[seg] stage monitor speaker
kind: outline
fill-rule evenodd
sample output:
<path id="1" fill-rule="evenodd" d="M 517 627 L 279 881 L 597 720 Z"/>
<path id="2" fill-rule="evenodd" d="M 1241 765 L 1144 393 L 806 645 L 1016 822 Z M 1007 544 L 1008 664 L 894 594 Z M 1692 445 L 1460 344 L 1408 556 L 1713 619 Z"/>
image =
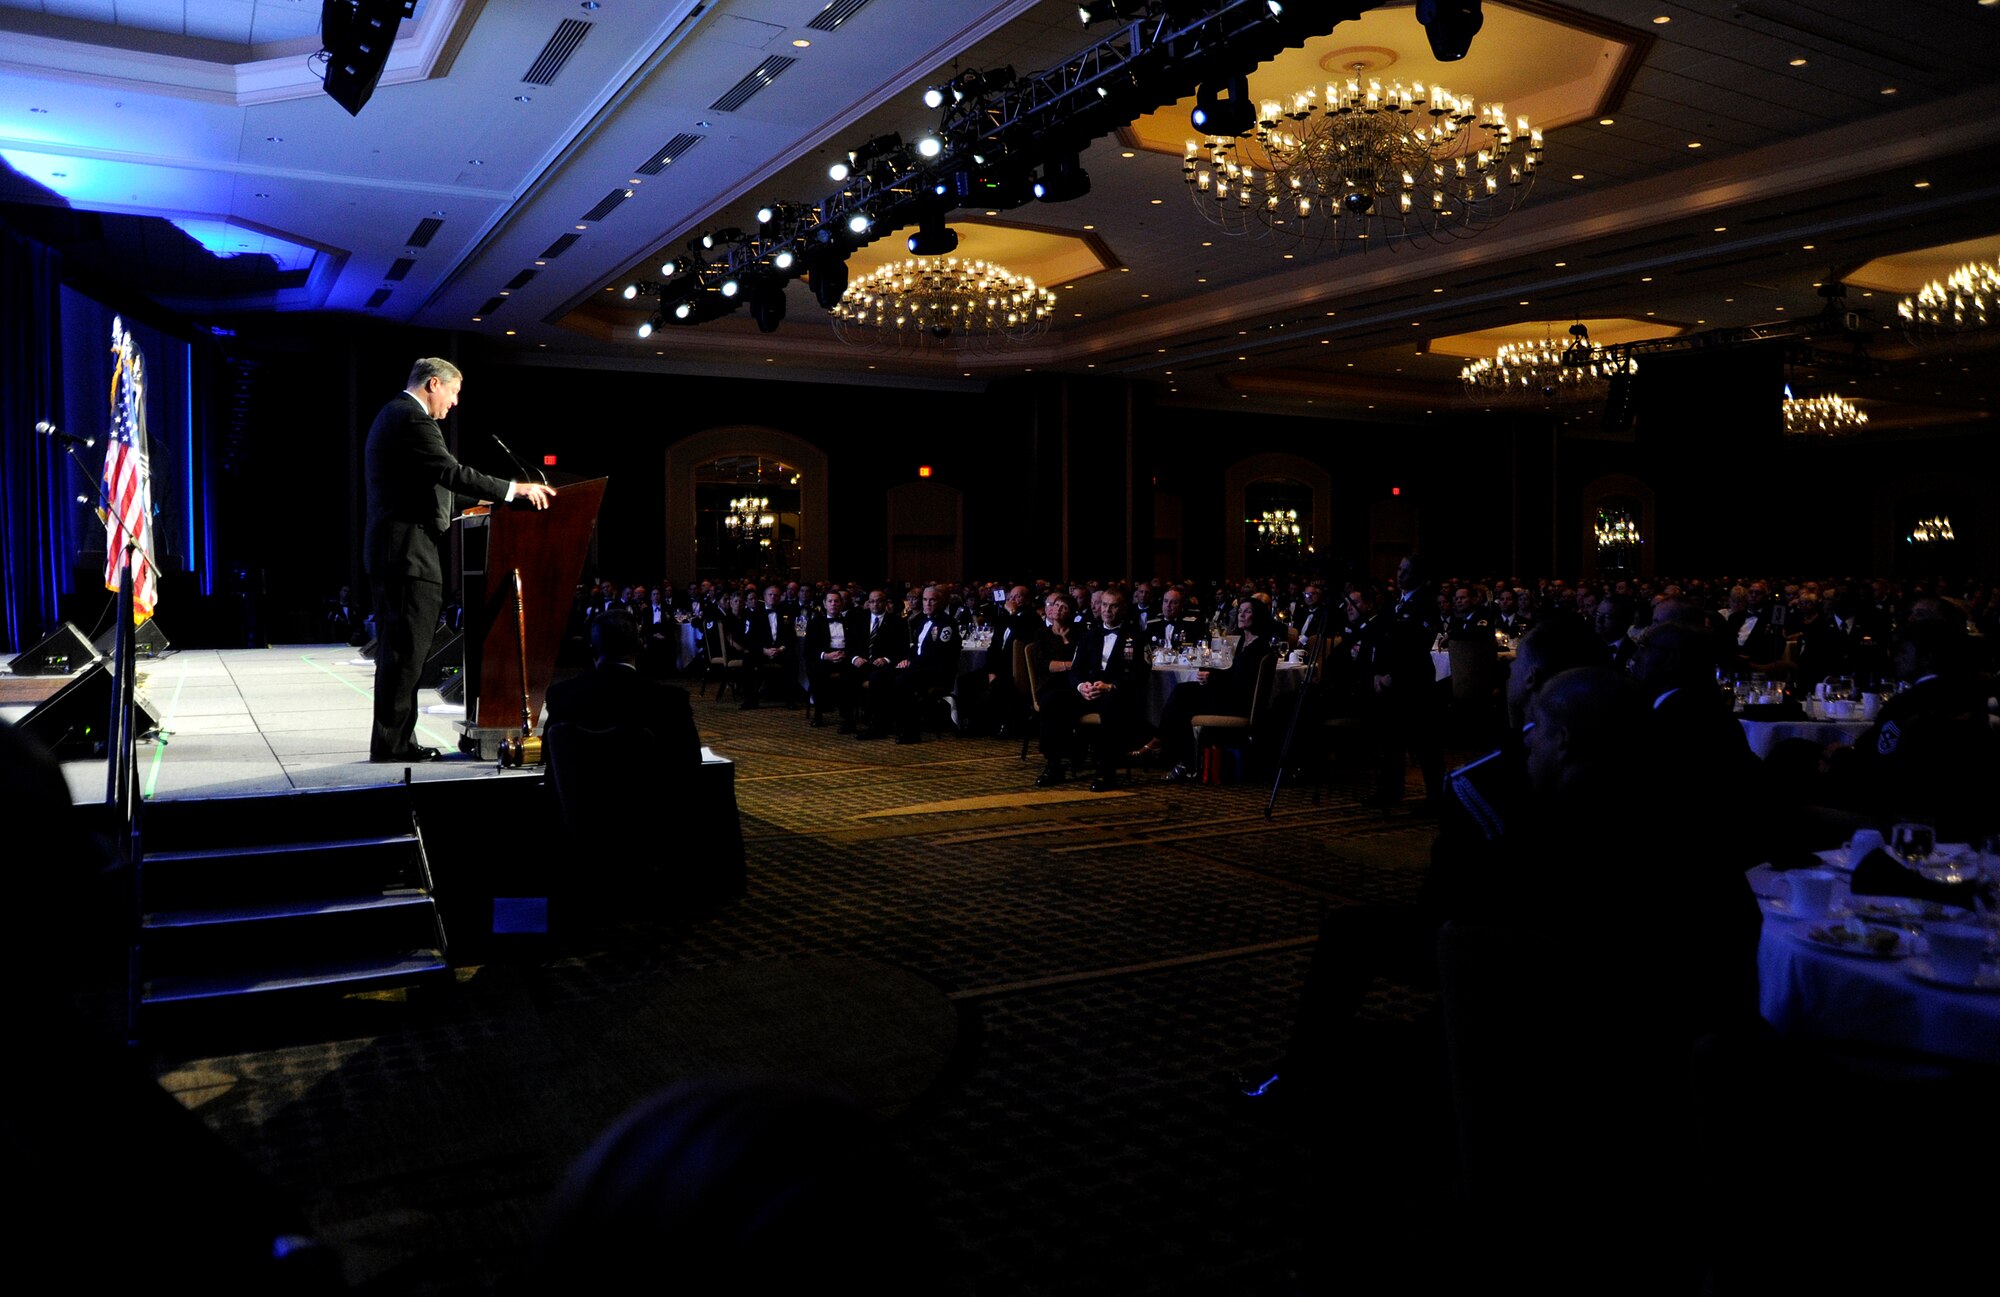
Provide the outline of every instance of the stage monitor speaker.
<path id="1" fill-rule="evenodd" d="M 18 728 L 34 737 L 60 760 L 94 757 L 104 754 L 114 680 L 108 665 L 98 660 L 23 717 Z M 136 700 L 134 722 L 140 734 L 159 728 L 159 717 L 141 700 Z"/>
<path id="2" fill-rule="evenodd" d="M 461 670 L 452 672 L 445 677 L 438 686 L 438 691 L 443 702 L 451 704 L 462 705 L 464 701 L 465 685 L 465 673 Z"/>
<path id="3" fill-rule="evenodd" d="M 87 638 L 71 623 L 65 622 L 34 646 L 11 660 L 10 669 L 14 675 L 63 675 L 75 673 L 98 661 L 101 655 Z"/>
<path id="4" fill-rule="evenodd" d="M 138 658 L 152 658 L 160 656 L 170 647 L 170 643 L 155 618 L 149 618 L 134 631 L 135 653 Z M 98 636 L 94 642 L 95 648 L 101 656 L 110 657 L 114 649 L 116 628 L 115 624 Z"/>
<path id="5" fill-rule="evenodd" d="M 419 679 L 419 687 L 438 688 L 448 673 L 457 673 L 463 666 L 462 632 L 451 631 L 437 642 L 426 660 Z"/>

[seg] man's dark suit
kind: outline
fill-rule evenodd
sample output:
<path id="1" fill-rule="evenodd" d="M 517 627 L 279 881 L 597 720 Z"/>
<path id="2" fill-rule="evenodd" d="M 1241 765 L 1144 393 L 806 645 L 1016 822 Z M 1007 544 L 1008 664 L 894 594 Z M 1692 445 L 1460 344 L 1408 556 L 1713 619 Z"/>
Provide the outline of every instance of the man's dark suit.
<path id="1" fill-rule="evenodd" d="M 782 697 L 789 701 L 797 691 L 798 659 L 798 639 L 795 621 L 776 608 L 758 604 L 746 614 L 744 634 L 744 664 L 742 682 L 745 705 L 757 705 L 767 684 L 776 684 Z M 767 655 L 765 649 L 778 649 L 775 657 Z"/>
<path id="2" fill-rule="evenodd" d="M 1092 713 L 1100 715 L 1102 731 L 1098 738 L 1097 763 L 1099 780 L 1110 781 L 1115 775 L 1115 763 L 1130 748 L 1144 721 L 1148 665 L 1139 647 L 1144 637 L 1139 630 L 1123 625 L 1108 629 L 1098 624 L 1072 634 L 1076 644 L 1071 671 L 1053 676 L 1043 704 L 1044 750 L 1053 760 L 1074 755 L 1074 732 L 1082 715 Z M 1110 683 L 1112 691 L 1087 700 L 1078 691 L 1081 685 L 1095 682 Z M 1110 640 L 1108 659 L 1104 648 Z"/>
<path id="3" fill-rule="evenodd" d="M 634 665 L 609 662 L 550 686 L 546 695 L 547 723 L 563 722 L 598 731 L 630 726 L 649 730 L 658 741 L 663 769 L 692 771 L 701 761 L 701 744 L 686 690 L 643 676 Z"/>
<path id="4" fill-rule="evenodd" d="M 437 424 L 416 397 L 405 391 L 392 398 L 377 415 L 366 440 L 367 519 L 364 556 L 376 608 L 378 639 L 371 758 L 386 759 L 413 754 L 419 675 L 430 650 L 443 599 L 442 568 L 437 545 L 452 517 L 454 498 L 502 500 L 513 484 L 460 465 L 447 448 Z"/>

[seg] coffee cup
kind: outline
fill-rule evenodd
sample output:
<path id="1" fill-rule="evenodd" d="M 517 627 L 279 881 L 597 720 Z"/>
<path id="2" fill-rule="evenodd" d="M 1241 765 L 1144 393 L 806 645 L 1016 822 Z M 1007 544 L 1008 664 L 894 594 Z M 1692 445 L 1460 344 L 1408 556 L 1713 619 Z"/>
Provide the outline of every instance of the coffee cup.
<path id="1" fill-rule="evenodd" d="M 1793 917 L 1806 918 L 1823 917 L 1831 907 L 1836 877 L 1833 872 L 1826 870 L 1799 870 L 1783 875 L 1785 890 L 1785 908 Z"/>
<path id="2" fill-rule="evenodd" d="M 1851 718 L 1854 713 L 1854 704 L 1851 700 L 1843 699 L 1830 699 L 1825 704 L 1826 715 L 1831 719 L 1844 719 Z"/>
<path id="3" fill-rule="evenodd" d="M 1863 859 L 1874 851 L 1883 849 L 1886 844 L 1880 830 L 1870 828 L 1855 830 L 1848 844 L 1848 858 L 1850 865 L 1858 866 Z"/>
<path id="4" fill-rule="evenodd" d="M 1941 980 L 1969 984 L 1976 979 L 1983 959 L 1989 933 L 1983 926 L 1961 923 L 1931 925 L 1925 930 L 1932 973 Z"/>
<path id="5" fill-rule="evenodd" d="M 1864 718 L 1873 718 L 1879 711 L 1881 704 L 1880 694 L 1870 692 L 1862 695 L 1858 714 Z"/>

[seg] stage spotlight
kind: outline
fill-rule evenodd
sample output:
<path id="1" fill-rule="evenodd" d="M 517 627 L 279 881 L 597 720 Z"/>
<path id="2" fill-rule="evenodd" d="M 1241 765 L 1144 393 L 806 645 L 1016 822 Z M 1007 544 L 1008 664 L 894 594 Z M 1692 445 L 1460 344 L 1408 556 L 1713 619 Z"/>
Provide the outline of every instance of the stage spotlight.
<path id="1" fill-rule="evenodd" d="M 934 109 L 941 108 L 946 96 L 944 88 L 937 86 L 930 86 L 923 92 L 923 101 L 926 107 Z"/>
<path id="2" fill-rule="evenodd" d="M 957 249 L 959 241 L 958 233 L 945 225 L 941 214 L 924 217 L 918 231 L 907 239 L 908 252 L 916 256 L 934 256 L 950 254 Z"/>
<path id="3" fill-rule="evenodd" d="M 1089 0 L 1078 4 L 1077 11 L 1080 22 L 1086 28 L 1099 21 L 1114 20 L 1127 16 L 1139 6 L 1130 2 L 1122 3 L 1118 0 Z"/>
<path id="4" fill-rule="evenodd" d="M 851 173 L 850 164 L 846 161 L 838 161 L 830 166 L 828 172 L 829 178 L 837 183 L 846 181 Z"/>
<path id="5" fill-rule="evenodd" d="M 637 336 L 641 339 L 645 339 L 651 336 L 659 322 L 659 317 L 655 316 L 640 325 L 637 330 Z"/>
<path id="6" fill-rule="evenodd" d="M 793 252 L 788 248 L 779 251 L 773 256 L 771 264 L 777 269 L 783 271 L 789 271 L 794 264 L 796 259 Z"/>
<path id="7" fill-rule="evenodd" d="M 1457 61 L 1465 57 L 1473 38 L 1483 26 L 1482 0 L 1417 0 L 1416 16 L 1425 29 L 1434 57 L 1441 62 Z"/>
<path id="8" fill-rule="evenodd" d="M 1255 109 L 1249 97 L 1246 76 L 1237 76 L 1220 82 L 1210 81 L 1202 83 L 1197 94 L 1197 104 L 1190 116 L 1191 123 L 1198 130 L 1212 136 L 1226 137 L 1242 135 L 1255 126 Z"/>
<path id="9" fill-rule="evenodd" d="M 865 234 L 872 224 L 872 219 L 866 211 L 858 211 L 847 217 L 846 228 L 853 235 Z"/>
<path id="10" fill-rule="evenodd" d="M 669 259 L 661 264 L 661 273 L 666 276 L 670 277 L 678 273 L 681 265 L 677 259 Z"/>
<path id="11" fill-rule="evenodd" d="M 1090 178 L 1075 154 L 1051 160 L 1033 187 L 1034 197 L 1044 202 L 1063 202 L 1080 198 L 1090 192 Z"/>
<path id="12" fill-rule="evenodd" d="M 700 246 L 705 250 L 712 250 L 715 245 L 715 237 L 712 232 L 704 231 L 699 237 Z"/>
<path id="13" fill-rule="evenodd" d="M 679 302 L 673 309 L 673 315 L 678 320 L 684 321 L 690 318 L 694 310 L 694 304 L 691 299 Z"/>
<path id="14" fill-rule="evenodd" d="M 786 297 L 783 285 L 779 284 L 758 286 L 750 292 L 747 299 L 749 311 L 759 331 L 767 334 L 775 331 L 786 316 Z"/>
<path id="15" fill-rule="evenodd" d="M 919 138 L 915 147 L 918 155 L 927 160 L 937 158 L 943 151 L 944 146 L 942 140 L 933 134 L 927 134 Z"/>
<path id="16" fill-rule="evenodd" d="M 760 226 L 768 225 L 778 216 L 778 210 L 775 206 L 766 205 L 758 209 L 756 218 Z"/>
<path id="17" fill-rule="evenodd" d="M 740 285 L 738 280 L 732 276 L 721 281 L 719 291 L 723 297 L 732 299 L 736 297 L 740 290 Z"/>
<path id="18" fill-rule="evenodd" d="M 813 266 L 808 275 L 808 283 L 813 292 L 816 302 L 824 309 L 830 311 L 843 297 L 849 283 L 849 271 L 845 260 L 833 257 L 827 257 L 820 260 Z"/>
<path id="19" fill-rule="evenodd" d="M 624 300 L 631 301 L 636 299 L 639 294 L 639 285 L 636 283 L 626 285 L 622 293 Z"/>

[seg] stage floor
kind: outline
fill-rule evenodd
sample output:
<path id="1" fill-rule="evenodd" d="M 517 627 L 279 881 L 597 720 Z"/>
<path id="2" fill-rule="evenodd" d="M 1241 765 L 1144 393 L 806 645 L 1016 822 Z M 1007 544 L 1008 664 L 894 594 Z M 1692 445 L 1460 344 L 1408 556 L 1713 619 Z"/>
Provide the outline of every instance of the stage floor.
<path id="1" fill-rule="evenodd" d="M 139 695 L 160 718 L 164 742 L 142 741 L 136 749 L 141 796 L 161 800 L 376 785 L 401 781 L 404 767 L 367 761 L 375 665 L 348 645 L 290 645 L 264 649 L 178 650 L 138 665 Z M 421 693 L 418 741 L 455 755 L 462 709 L 442 703 L 434 690 Z M 410 768 L 416 781 L 541 778 L 540 770 L 499 772 L 495 763 L 456 756 Z M 106 765 L 102 759 L 65 762 L 64 771 L 76 802 L 103 801 L 106 789 Z M 14 721 L 28 709 L 9 705 L 0 714 Z"/>

